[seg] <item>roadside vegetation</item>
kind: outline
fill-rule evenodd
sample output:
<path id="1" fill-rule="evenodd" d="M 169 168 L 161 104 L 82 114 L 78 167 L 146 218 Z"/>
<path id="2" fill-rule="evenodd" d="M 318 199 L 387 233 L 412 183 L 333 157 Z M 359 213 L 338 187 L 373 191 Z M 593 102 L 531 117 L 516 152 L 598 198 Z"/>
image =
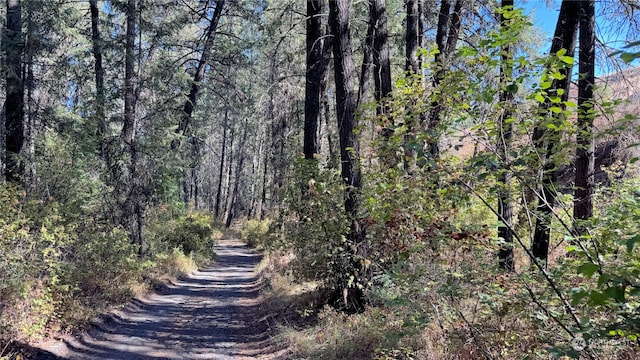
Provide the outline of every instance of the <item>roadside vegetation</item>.
<path id="1" fill-rule="evenodd" d="M 0 202 L 5 205 L 0 216 L 0 250 L 3 255 L 0 264 L 0 307 L 0 338 L 5 346 L 9 340 L 27 342 L 85 328 L 95 316 L 128 301 L 135 296 L 171 279 L 188 273 L 212 261 L 214 241 L 222 237 L 222 232 L 214 226 L 211 216 L 205 213 L 172 209 L 167 206 L 160 206 L 150 211 L 147 236 L 149 246 L 141 262 L 140 248 L 131 244 L 127 232 L 117 227 L 109 227 L 84 199 L 75 199 L 73 214 L 67 204 L 26 199 L 24 191 L 6 186 L 0 189 Z M 82 216 L 75 212 L 77 206 L 83 209 Z"/>
<path id="2" fill-rule="evenodd" d="M 589 223 L 590 237 L 578 241 L 567 234 L 562 222 L 567 220 L 566 214 L 552 222 L 553 235 L 548 260 L 542 271 L 533 264 L 527 252 L 530 245 L 529 215 L 520 213 L 515 227 L 524 243 L 515 247 L 516 272 L 501 271 L 495 258 L 500 246 L 495 240 L 495 215 L 484 201 L 487 194 L 475 194 L 461 185 L 454 185 L 440 196 L 417 197 L 403 181 L 392 186 L 403 191 L 386 190 L 376 196 L 390 195 L 390 200 L 407 202 L 405 207 L 390 207 L 384 218 L 370 219 L 367 227 L 369 254 L 360 260 L 369 272 L 366 289 L 367 307 L 356 314 L 345 314 L 343 300 L 332 297 L 332 275 L 327 269 L 344 243 L 336 229 L 333 217 L 324 218 L 319 215 L 336 210 L 304 208 L 305 216 L 313 216 L 318 227 L 304 227 L 304 235 L 278 222 L 257 245 L 269 251 L 262 265 L 265 282 L 265 308 L 274 327 L 278 329 L 277 341 L 290 349 L 292 359 L 518 359 L 563 358 L 634 359 L 639 351 L 637 317 L 640 292 L 636 290 L 638 271 L 638 182 L 635 168 L 627 166 L 627 176 L 621 176 L 619 166 L 607 170 L 613 181 L 597 191 L 598 212 Z M 315 185 L 325 201 L 331 197 L 320 180 Z M 571 198 L 565 195 L 557 208 L 571 204 Z"/>

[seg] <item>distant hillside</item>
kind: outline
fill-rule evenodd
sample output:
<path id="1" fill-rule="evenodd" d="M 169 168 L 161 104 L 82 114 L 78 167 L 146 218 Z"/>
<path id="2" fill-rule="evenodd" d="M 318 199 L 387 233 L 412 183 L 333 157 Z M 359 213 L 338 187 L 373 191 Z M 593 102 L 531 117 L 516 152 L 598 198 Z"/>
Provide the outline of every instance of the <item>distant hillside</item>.
<path id="1" fill-rule="evenodd" d="M 594 124 L 596 135 L 596 159 L 597 177 L 599 181 L 606 181 L 602 176 L 601 166 L 609 166 L 617 160 L 627 162 L 631 157 L 640 156 L 640 147 L 634 146 L 628 146 L 640 142 L 640 121 L 623 120 L 629 115 L 640 116 L 640 67 L 634 67 L 600 77 L 597 81 L 597 88 L 598 104 L 620 101 L 620 104 L 607 108 L 602 106 L 597 110 L 602 114 L 595 119 Z M 493 147 L 493 144 L 476 143 L 474 134 L 467 130 L 459 132 L 450 138 L 450 152 L 462 158 L 469 158 L 477 151 Z M 563 168 L 562 179 L 572 177 L 572 164 Z M 575 82 L 570 89 L 570 97 L 573 102 L 577 102 L 577 88 Z"/>
<path id="2" fill-rule="evenodd" d="M 626 164 L 631 158 L 640 156 L 640 147 L 634 145 L 640 143 L 640 121 L 630 118 L 640 116 L 640 67 L 633 67 L 601 77 L 597 80 L 597 94 L 601 97 L 598 102 L 603 104 L 609 101 L 622 101 L 611 109 L 611 113 L 606 113 L 606 109 L 601 110 L 605 113 L 598 117 L 594 122 L 596 133 L 596 181 L 606 181 L 606 176 L 600 171 L 602 166 L 609 166 L 618 160 Z M 572 92 L 578 92 L 574 88 Z"/>
<path id="3" fill-rule="evenodd" d="M 634 67 L 599 77 L 596 81 L 597 88 L 596 93 L 598 105 L 617 100 L 623 102 L 613 108 L 613 113 L 609 114 L 605 113 L 598 117 L 594 123 L 597 132 L 603 132 L 619 125 L 619 121 L 629 114 L 638 116 L 640 108 L 640 67 Z M 572 101 L 577 102 L 577 88 L 574 82 L 570 89 L 570 97 Z M 599 108 L 600 113 L 608 109 L 603 108 Z"/>

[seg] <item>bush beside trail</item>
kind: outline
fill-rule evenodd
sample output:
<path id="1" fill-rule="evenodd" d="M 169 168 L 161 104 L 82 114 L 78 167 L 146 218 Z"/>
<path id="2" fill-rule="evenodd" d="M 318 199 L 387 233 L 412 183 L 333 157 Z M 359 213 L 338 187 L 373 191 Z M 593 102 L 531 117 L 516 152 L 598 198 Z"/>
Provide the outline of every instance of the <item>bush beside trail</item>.
<path id="1" fill-rule="evenodd" d="M 170 211 L 162 206 L 151 209 L 148 217 L 149 225 L 146 239 L 149 247 L 147 254 L 140 256 L 138 246 L 131 243 L 127 232 L 119 227 L 111 227 L 97 217 L 73 218 L 65 217 L 63 206 L 53 201 L 48 202 L 28 198 L 23 190 L 4 185 L 0 190 L 0 203 L 3 209 L 0 216 L 0 345 L 15 341 L 25 342 L 58 332 L 85 326 L 91 318 L 113 306 L 124 303 L 137 293 L 147 291 L 151 285 L 191 271 L 213 260 L 215 240 L 222 233 L 214 228 L 212 217 L 208 213 Z"/>

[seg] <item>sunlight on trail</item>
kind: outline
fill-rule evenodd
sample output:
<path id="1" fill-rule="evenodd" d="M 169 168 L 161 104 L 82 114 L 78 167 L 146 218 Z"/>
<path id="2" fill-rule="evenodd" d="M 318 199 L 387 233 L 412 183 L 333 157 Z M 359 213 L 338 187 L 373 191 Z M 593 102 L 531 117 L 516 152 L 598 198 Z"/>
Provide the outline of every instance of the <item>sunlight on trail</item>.
<path id="1" fill-rule="evenodd" d="M 266 324 L 259 320 L 260 290 L 260 281 L 254 269 L 261 257 L 236 240 L 224 240 L 215 248 L 219 260 L 213 267 L 204 269 L 172 282 L 160 294 L 152 294 L 133 300 L 121 310 L 113 312 L 88 333 L 76 338 L 66 340 L 64 346 L 49 346 L 48 350 L 65 359 L 89 360 L 94 359 L 270 359 L 278 357 L 270 341 Z"/>

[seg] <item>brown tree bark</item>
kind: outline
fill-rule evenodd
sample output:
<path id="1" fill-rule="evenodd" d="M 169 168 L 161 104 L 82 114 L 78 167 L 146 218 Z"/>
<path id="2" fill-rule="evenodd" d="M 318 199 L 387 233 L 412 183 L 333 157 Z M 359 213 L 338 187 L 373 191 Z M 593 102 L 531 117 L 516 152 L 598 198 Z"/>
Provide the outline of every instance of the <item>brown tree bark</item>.
<path id="1" fill-rule="evenodd" d="M 350 0 L 330 1 L 330 10 L 329 21 L 333 38 L 334 74 L 336 89 L 336 110 L 338 122 L 340 145 L 341 175 L 345 183 L 345 210 L 352 222 L 351 230 L 348 236 L 349 245 L 345 248 L 358 248 L 361 244 L 361 231 L 358 225 L 357 217 L 360 200 L 361 176 L 359 161 L 359 138 L 353 131 L 357 126 L 355 114 L 356 106 L 356 100 L 354 88 L 354 65 L 352 55 L 349 16 Z M 349 285 L 349 275 L 353 275 L 357 283 L 360 279 L 358 262 L 354 258 L 357 253 L 349 253 L 351 264 L 349 270 L 355 272 L 351 274 L 343 274 L 343 278 L 339 282 L 343 296 L 344 306 L 351 311 L 358 311 L 364 307 L 364 293 L 355 285 Z"/>
<path id="2" fill-rule="evenodd" d="M 405 47 L 405 76 L 423 75 L 421 59 L 418 55 L 418 51 L 422 44 L 422 33 L 423 29 L 422 22 L 422 8 L 423 0 L 405 0 L 406 10 Z M 413 142 L 413 129 L 417 123 L 423 123 L 427 116 L 421 112 L 418 119 L 414 119 L 414 116 L 406 116 L 404 122 L 408 129 L 404 137 L 406 142 Z M 410 149 L 405 149 L 402 159 L 403 167 L 405 171 L 410 172 L 411 165 L 415 160 L 415 151 Z M 397 161 L 393 156 L 385 156 L 384 162 L 391 165 Z M 386 131 L 387 137 L 390 135 L 390 131 Z M 410 109 L 409 114 L 414 112 Z"/>
<path id="3" fill-rule="evenodd" d="M 37 189 L 36 158 L 36 141 L 37 131 L 34 98 L 35 83 L 34 66 L 36 47 L 35 41 L 36 33 L 34 18 L 34 6 L 25 6 L 26 18 L 23 22 L 26 24 L 23 74 L 24 84 L 26 93 L 25 102 L 25 122 L 24 132 L 25 138 L 23 146 L 24 172 L 24 183 L 25 187 L 28 191 L 33 192 Z M 78 92 L 76 89 L 76 99 Z"/>
<path id="4" fill-rule="evenodd" d="M 513 248 L 513 234 L 511 231 L 512 225 L 513 207 L 510 190 L 512 175 L 509 169 L 509 150 L 511 146 L 513 129 L 512 122 L 506 120 L 512 117 L 512 112 L 511 108 L 513 99 L 513 92 L 509 86 L 513 81 L 513 69 L 511 65 L 512 57 L 512 52 L 510 44 L 503 46 L 502 51 L 500 69 L 500 89 L 499 100 L 501 105 L 502 111 L 499 118 L 499 129 L 497 142 L 499 151 L 504 165 L 498 180 L 501 189 L 498 194 L 498 222 L 503 224 L 498 226 L 498 237 L 503 240 L 498 253 L 499 267 L 506 271 L 511 272 L 515 272 L 515 264 Z M 502 0 L 501 8 L 506 11 L 513 10 L 514 0 Z M 501 30 L 505 31 L 509 25 L 509 20 L 501 13 L 500 20 Z"/>
<path id="5" fill-rule="evenodd" d="M 578 117 L 577 126 L 578 130 L 576 138 L 577 143 L 575 164 L 576 168 L 575 177 L 574 210 L 574 218 L 578 221 L 589 219 L 593 214 L 593 207 L 592 198 L 594 190 L 594 141 L 593 136 L 594 106 L 595 62 L 595 19 L 594 0 L 586 0 L 581 2 L 579 26 L 579 69 L 578 92 Z M 577 224 L 576 229 L 578 233 L 582 233 L 581 225 Z"/>
<path id="6" fill-rule="evenodd" d="M 323 8 L 324 0 L 307 0 L 306 41 L 306 70 L 305 103 L 304 142 L 303 147 L 305 159 L 314 159 L 315 154 L 319 154 L 318 128 L 320 112 L 321 83 L 326 69 L 323 59 L 322 48 L 323 48 L 321 15 Z"/>
<path id="7" fill-rule="evenodd" d="M 559 134 L 551 134 L 544 124 L 534 128 L 532 140 L 539 153 L 543 155 L 542 184 L 536 210 L 537 217 L 531 249 L 532 255 L 537 259 L 546 262 L 548 254 L 550 235 L 550 224 L 556 199 L 554 187 L 556 179 L 555 166 L 551 158 L 555 150 L 553 139 L 549 139 L 552 135 L 559 136 Z M 550 51 L 552 56 L 562 49 L 566 49 L 566 56 L 573 57 L 575 50 L 578 25 L 578 16 L 580 8 L 580 2 L 569 0 L 563 0 L 555 30 Z M 558 94 L 558 90 L 563 90 L 562 94 L 558 95 L 564 103 L 568 98 L 572 65 L 561 69 L 564 79 L 554 80 L 549 90 L 552 96 Z M 550 116 L 549 109 L 552 103 L 548 100 L 541 105 L 542 116 Z"/>
<path id="8" fill-rule="evenodd" d="M 264 150 L 263 162 L 262 183 L 261 193 L 260 200 L 257 212 L 257 216 L 259 220 L 264 220 L 265 212 L 267 205 L 267 192 L 268 172 L 268 168 L 269 160 L 268 156 L 269 152 Z M 265 135 L 264 133 L 265 139 L 267 136 L 267 131 L 265 128 Z"/>
<path id="9" fill-rule="evenodd" d="M 335 162 L 336 158 L 332 138 L 332 129 L 328 127 L 331 122 L 331 108 L 327 89 L 330 75 L 328 69 L 331 61 L 333 45 L 331 31 L 329 26 L 327 23 L 325 33 L 325 38 L 322 51 L 323 59 L 325 66 L 325 70 L 320 85 L 320 120 L 321 124 L 319 127 L 321 131 L 323 127 L 322 124 L 324 124 L 324 132 L 327 136 L 327 149 L 329 159 L 328 163 L 330 168 L 335 168 Z"/>
<path id="10" fill-rule="evenodd" d="M 22 37 L 22 13 L 20 0 L 6 0 L 7 9 L 6 24 L 2 44 L 5 60 L 7 65 L 5 71 L 6 89 L 5 112 L 5 175 L 8 182 L 23 184 L 24 178 L 24 166 L 19 158 L 23 151 L 24 137 L 24 86 L 22 74 L 22 58 L 24 50 L 24 45 Z"/>

